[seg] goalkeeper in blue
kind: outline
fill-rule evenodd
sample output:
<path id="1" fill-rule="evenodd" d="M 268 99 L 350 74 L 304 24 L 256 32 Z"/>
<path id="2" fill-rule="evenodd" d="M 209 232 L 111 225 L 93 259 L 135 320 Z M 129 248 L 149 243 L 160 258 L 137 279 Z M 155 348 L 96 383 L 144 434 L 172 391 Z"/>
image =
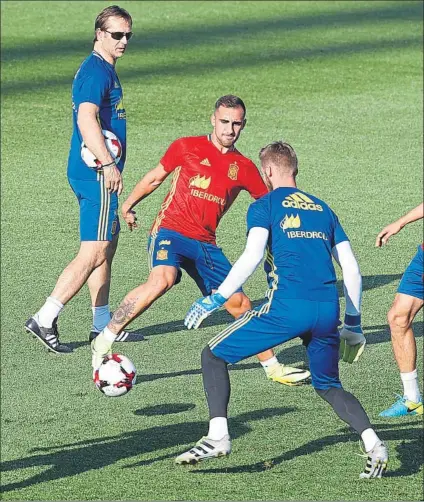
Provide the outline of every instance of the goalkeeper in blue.
<path id="1" fill-rule="evenodd" d="M 366 413 L 357 399 L 343 388 L 339 378 L 339 349 L 343 361 L 350 363 L 357 361 L 364 350 L 365 340 L 361 327 L 361 310 L 362 278 L 348 239 L 336 215 L 323 201 L 298 189 L 296 185 L 298 166 L 296 153 L 288 143 L 274 142 L 263 148 L 260 153 L 261 168 L 264 179 L 271 191 L 249 207 L 247 218 L 248 234 L 246 248 L 216 292 L 195 302 L 184 320 L 188 328 L 198 328 L 203 320 L 221 307 L 225 302 L 252 274 L 266 253 L 265 264 L 269 288 L 266 303 L 246 313 L 213 338 L 204 349 L 201 356 L 203 381 L 210 417 L 208 434 L 189 450 L 176 458 L 176 464 L 192 464 L 208 458 L 228 455 L 232 449 L 227 420 L 227 411 L 230 395 L 230 382 L 227 364 L 232 364 L 300 336 L 307 350 L 313 387 L 319 396 L 330 404 L 338 416 L 358 432 L 362 439 L 367 460 L 360 478 L 379 478 L 385 472 L 388 460 L 387 449 L 374 430 Z M 339 302 L 332 256 L 342 268 L 346 305 L 344 324 L 339 334 Z"/>

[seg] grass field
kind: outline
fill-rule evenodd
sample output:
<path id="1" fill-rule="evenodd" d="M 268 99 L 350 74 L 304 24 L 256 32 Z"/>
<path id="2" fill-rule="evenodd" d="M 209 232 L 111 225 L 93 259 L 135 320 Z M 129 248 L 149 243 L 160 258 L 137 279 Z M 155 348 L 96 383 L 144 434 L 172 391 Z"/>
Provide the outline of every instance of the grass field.
<path id="1" fill-rule="evenodd" d="M 197 333 L 185 330 L 181 319 L 199 292 L 187 277 L 130 327 L 145 334 L 145 341 L 115 346 L 133 360 L 138 370 L 137 384 L 129 396 L 107 400 L 92 384 L 88 338 L 91 322 L 89 295 L 85 287 L 60 316 L 61 339 L 75 350 L 69 357 L 54 357 L 23 331 L 24 321 L 38 309 L 55 284 L 56 278 L 78 249 L 78 207 L 65 176 L 71 128 L 71 80 L 80 63 L 90 51 L 94 18 L 108 2 L 5 2 L 1 3 L 2 26 L 1 189 L 2 218 L 1 341 L 2 408 L 1 421 L 2 498 L 9 500 L 423 500 L 423 420 L 413 417 L 388 422 L 377 415 L 394 400 L 394 392 L 401 392 L 400 378 L 392 355 L 386 316 L 401 276 L 422 237 L 422 224 L 409 225 L 382 250 L 373 247 L 378 230 L 422 201 L 423 109 L 422 2 L 370 1 L 277 2 L 231 1 L 118 2 L 133 15 L 135 37 L 117 67 L 124 90 L 128 120 L 129 150 L 124 179 L 124 198 L 143 174 L 156 165 L 169 143 L 179 136 L 209 133 L 209 117 L 216 98 L 232 92 L 246 101 L 248 124 L 239 142 L 241 151 L 256 161 L 260 146 L 282 137 L 296 148 L 300 161 L 299 187 L 326 200 L 339 216 L 350 237 L 364 276 L 363 323 L 369 344 L 359 364 L 341 367 L 342 382 L 360 398 L 391 452 L 388 477 L 378 482 L 360 482 L 357 477 L 363 466 L 356 437 L 309 386 L 290 388 L 268 382 L 254 357 L 232 368 L 231 426 L 233 454 L 189 469 L 173 465 L 173 458 L 207 432 L 207 416 L 200 371 L 200 351 L 209 339 L 229 321 L 229 316 L 218 312 Z M 111 305 L 114 309 L 127 292 L 147 278 L 147 233 L 170 184 L 166 183 L 137 209 L 142 228 L 133 235 L 123 229 L 113 271 Z M 251 199 L 243 193 L 220 225 L 218 242 L 233 261 L 245 246 L 245 213 Z M 304 365 L 305 351 L 296 340 L 278 349 L 280 362 Z M 246 293 L 258 303 L 267 287 L 261 267 L 246 285 Z M 414 325 L 420 355 L 423 347 L 422 315 Z M 422 377 L 423 366 L 421 357 L 417 366 Z"/>

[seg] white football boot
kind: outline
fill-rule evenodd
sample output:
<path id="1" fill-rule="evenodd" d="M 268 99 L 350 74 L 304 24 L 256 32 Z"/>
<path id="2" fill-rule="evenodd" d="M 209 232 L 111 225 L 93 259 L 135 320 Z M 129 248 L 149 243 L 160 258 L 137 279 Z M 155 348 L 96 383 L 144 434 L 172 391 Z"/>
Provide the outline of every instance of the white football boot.
<path id="1" fill-rule="evenodd" d="M 195 464 L 205 459 L 229 455 L 231 451 L 231 441 L 229 435 L 225 435 L 221 440 L 212 440 L 206 436 L 201 438 L 191 449 L 175 458 L 175 464 Z"/>
<path id="2" fill-rule="evenodd" d="M 360 478 L 364 479 L 373 478 L 381 478 L 385 472 L 387 467 L 388 461 L 388 451 L 386 445 L 382 441 L 378 441 L 375 445 L 372 450 L 371 450 L 362 456 L 367 457 L 366 465 L 363 472 L 360 474 Z"/>

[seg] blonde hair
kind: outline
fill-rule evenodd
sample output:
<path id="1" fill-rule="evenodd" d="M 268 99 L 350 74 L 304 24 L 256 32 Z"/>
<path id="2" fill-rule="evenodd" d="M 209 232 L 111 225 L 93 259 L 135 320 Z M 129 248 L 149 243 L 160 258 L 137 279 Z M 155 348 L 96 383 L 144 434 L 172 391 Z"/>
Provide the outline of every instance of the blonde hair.
<path id="1" fill-rule="evenodd" d="M 276 167 L 285 171 L 289 170 L 295 177 L 298 172 L 298 159 L 295 151 L 291 145 L 282 141 L 275 141 L 262 148 L 259 153 L 259 158 L 262 164 L 271 163 Z"/>

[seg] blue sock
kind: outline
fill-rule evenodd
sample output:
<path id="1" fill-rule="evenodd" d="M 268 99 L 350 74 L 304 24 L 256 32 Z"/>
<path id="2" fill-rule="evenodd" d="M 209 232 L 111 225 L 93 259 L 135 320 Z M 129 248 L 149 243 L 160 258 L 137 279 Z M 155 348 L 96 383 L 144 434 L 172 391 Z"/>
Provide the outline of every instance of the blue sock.
<path id="1" fill-rule="evenodd" d="M 109 305 L 103 305 L 105 306 L 92 307 L 93 317 L 92 331 L 96 332 L 100 332 L 106 327 L 109 322 L 111 318 L 111 314 L 110 312 Z"/>

